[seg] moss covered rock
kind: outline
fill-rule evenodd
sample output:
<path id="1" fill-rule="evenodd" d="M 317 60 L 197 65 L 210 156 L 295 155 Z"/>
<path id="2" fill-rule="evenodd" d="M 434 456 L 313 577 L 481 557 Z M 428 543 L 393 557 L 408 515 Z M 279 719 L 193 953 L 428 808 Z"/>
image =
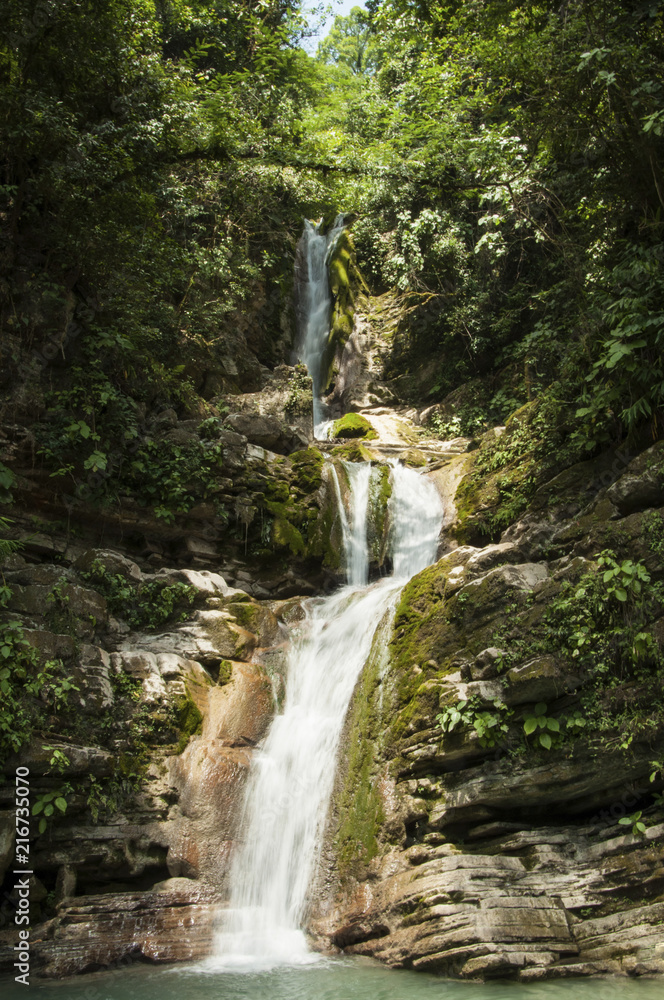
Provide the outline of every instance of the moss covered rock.
<path id="1" fill-rule="evenodd" d="M 377 439 L 378 435 L 368 419 L 360 414 L 354 413 L 349 413 L 335 421 L 332 430 L 332 435 L 333 439 L 346 438 L 369 440 Z"/>
<path id="2" fill-rule="evenodd" d="M 333 303 L 328 340 L 323 356 L 321 365 L 322 387 L 325 392 L 332 378 L 335 361 L 352 333 L 354 321 L 355 303 L 358 291 L 369 291 L 355 263 L 355 251 L 351 235 L 347 229 L 343 231 L 331 256 L 329 267 L 330 283 L 333 299 Z"/>

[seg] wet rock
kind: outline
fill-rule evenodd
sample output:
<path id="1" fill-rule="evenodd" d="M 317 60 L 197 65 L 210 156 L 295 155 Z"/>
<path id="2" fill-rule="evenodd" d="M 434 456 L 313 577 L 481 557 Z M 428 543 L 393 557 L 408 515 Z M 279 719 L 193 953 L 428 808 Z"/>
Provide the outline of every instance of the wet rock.
<path id="1" fill-rule="evenodd" d="M 18 754 L 10 755 L 6 766 L 12 768 L 20 765 L 28 767 L 32 776 L 41 777 L 50 773 L 52 769 L 50 762 L 53 748 L 58 749 L 67 757 L 68 763 L 62 766 L 60 773 L 65 777 L 75 777 L 92 775 L 97 778 L 106 777 L 112 773 L 114 761 L 112 754 L 98 747 L 87 747 L 59 742 L 53 738 L 46 749 L 43 745 L 43 737 L 23 745 Z"/>
<path id="2" fill-rule="evenodd" d="M 124 672 L 142 681 L 141 703 L 156 704 L 164 702 L 170 697 L 184 698 L 191 684 L 204 687 L 212 681 L 199 662 L 182 657 L 171 651 L 157 653 L 146 650 L 129 648 L 112 654 L 110 658 L 113 671 L 117 673 Z"/>
<path id="3" fill-rule="evenodd" d="M 203 958 L 211 949 L 217 905 L 209 901 L 201 887 L 194 889 L 144 893 L 110 893 L 99 896 L 82 896 L 60 904 L 57 917 L 31 938 L 35 971 L 44 976 L 58 978 L 94 969 L 104 968 L 141 959 L 153 962 L 191 961 Z"/>
<path id="4" fill-rule="evenodd" d="M 195 588 L 202 594 L 213 597 L 233 597 L 244 592 L 228 585 L 223 577 L 219 574 L 208 570 L 180 569 L 170 569 L 164 568 L 148 579 L 171 586 L 176 583 L 182 583 Z"/>
<path id="5" fill-rule="evenodd" d="M 9 602 L 10 609 L 35 617 L 48 616 L 49 612 L 55 614 L 60 603 L 66 613 L 81 620 L 76 625 L 78 633 L 91 634 L 94 625 L 105 622 L 107 618 L 106 599 L 93 590 L 66 582 L 58 591 L 58 598 L 54 597 L 53 588 L 47 585 L 31 585 L 15 587 Z"/>
<path id="6" fill-rule="evenodd" d="M 55 891 L 55 904 L 57 905 L 65 900 L 69 899 L 75 895 L 77 878 L 75 868 L 69 865 L 62 865 L 57 873 Z"/>
<path id="7" fill-rule="evenodd" d="M 269 451 L 286 455 L 308 446 L 309 438 L 305 433 L 290 425 L 286 421 L 250 413 L 231 413 L 226 418 L 226 424 L 239 434 L 243 435 L 252 443 Z"/>

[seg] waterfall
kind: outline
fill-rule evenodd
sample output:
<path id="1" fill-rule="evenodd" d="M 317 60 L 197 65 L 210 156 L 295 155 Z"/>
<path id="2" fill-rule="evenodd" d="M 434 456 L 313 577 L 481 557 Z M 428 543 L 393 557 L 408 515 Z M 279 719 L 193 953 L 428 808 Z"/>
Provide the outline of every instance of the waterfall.
<path id="1" fill-rule="evenodd" d="M 349 584 L 330 597 L 312 599 L 306 603 L 306 619 L 290 653 L 283 712 L 275 718 L 262 749 L 256 753 L 247 787 L 243 822 L 244 840 L 236 852 L 231 874 L 231 895 L 224 928 L 217 938 L 215 968 L 255 971 L 286 964 L 302 964 L 318 960 L 308 949 L 302 928 L 307 916 L 308 892 L 320 852 L 334 779 L 336 758 L 343 724 L 357 680 L 370 653 L 375 633 L 386 612 L 393 607 L 407 578 L 435 558 L 443 507 L 434 485 L 412 470 L 394 467 L 390 509 L 395 576 L 367 585 L 367 554 L 366 533 L 370 464 L 346 464 L 350 488 L 350 511 L 346 513 L 337 481 L 339 512 L 342 521 Z"/>
<path id="2" fill-rule="evenodd" d="M 430 480 L 395 462 L 392 467 L 391 476 L 393 490 L 390 502 L 390 511 L 392 538 L 393 572 L 395 577 L 408 579 L 430 564 L 435 560 L 443 514 L 442 502 L 434 485 Z"/>
<path id="3" fill-rule="evenodd" d="M 346 512 L 335 466 L 331 465 L 331 473 L 335 489 L 342 528 L 342 534 L 346 566 L 346 576 L 348 584 L 352 586 L 363 586 L 368 582 L 369 558 L 367 539 L 367 519 L 371 470 L 371 464 L 342 462 L 348 478 L 352 505 L 350 516 Z"/>
<path id="4" fill-rule="evenodd" d="M 315 434 L 318 438 L 318 428 L 323 420 L 323 405 L 320 398 L 323 387 L 321 367 L 329 334 L 332 303 L 328 270 L 329 259 L 344 228 L 344 215 L 338 215 L 329 233 L 321 233 L 322 221 L 315 225 L 306 219 L 300 249 L 306 266 L 305 271 L 306 276 L 301 283 L 301 310 L 300 359 L 306 366 L 312 379 Z"/>

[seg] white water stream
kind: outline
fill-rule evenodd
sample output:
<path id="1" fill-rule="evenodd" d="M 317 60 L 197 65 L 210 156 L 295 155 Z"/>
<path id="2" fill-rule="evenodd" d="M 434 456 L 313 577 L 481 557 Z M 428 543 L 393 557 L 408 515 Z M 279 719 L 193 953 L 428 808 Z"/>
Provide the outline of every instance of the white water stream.
<path id="1" fill-rule="evenodd" d="M 306 262 L 306 279 L 303 283 L 303 311 L 305 318 L 301 339 L 300 358 L 307 367 L 313 383 L 315 437 L 319 437 L 319 429 L 323 423 L 323 405 L 320 398 L 322 377 L 321 364 L 329 334 L 332 303 L 328 269 L 330 256 L 344 227 L 344 216 L 339 214 L 328 233 L 321 232 L 322 221 L 315 225 L 306 219 L 303 237 L 303 255 Z"/>
<path id="2" fill-rule="evenodd" d="M 244 839 L 235 856 L 231 874 L 231 897 L 223 931 L 217 937 L 215 968 L 258 971 L 281 965 L 305 964 L 319 960 L 308 949 L 303 929 L 309 903 L 308 892 L 320 851 L 333 784 L 340 735 L 356 681 L 370 653 L 376 629 L 408 578 L 435 559 L 443 506 L 434 485 L 414 471 L 395 466 L 392 471 L 393 491 L 390 503 L 394 576 L 367 586 L 368 560 L 366 537 L 370 464 L 346 465 L 350 487 L 350 509 L 347 513 L 336 481 L 349 584 L 331 596 L 306 602 L 307 619 L 290 655 L 283 712 L 275 718 L 262 749 L 255 756 L 247 788 L 243 823 Z"/>

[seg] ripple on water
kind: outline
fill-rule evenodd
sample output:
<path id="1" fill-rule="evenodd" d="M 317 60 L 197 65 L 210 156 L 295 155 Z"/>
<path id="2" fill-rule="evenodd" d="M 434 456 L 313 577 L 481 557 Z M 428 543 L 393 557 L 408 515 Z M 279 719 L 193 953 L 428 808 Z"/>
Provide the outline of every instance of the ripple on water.
<path id="1" fill-rule="evenodd" d="M 389 970 L 370 961 L 322 958 L 315 965 L 295 968 L 282 967 L 268 971 L 244 974 L 215 972 L 209 965 L 159 967 L 140 964 L 123 970 L 99 973 L 58 982 L 40 983 L 33 979 L 30 989 L 41 1000 L 662 1000 L 662 980 L 615 978 L 524 984 L 506 982 L 478 983 L 463 983 L 401 970 Z M 25 988 L 10 981 L 1 982 L 3 1000 L 18 1000 L 25 997 Z"/>

